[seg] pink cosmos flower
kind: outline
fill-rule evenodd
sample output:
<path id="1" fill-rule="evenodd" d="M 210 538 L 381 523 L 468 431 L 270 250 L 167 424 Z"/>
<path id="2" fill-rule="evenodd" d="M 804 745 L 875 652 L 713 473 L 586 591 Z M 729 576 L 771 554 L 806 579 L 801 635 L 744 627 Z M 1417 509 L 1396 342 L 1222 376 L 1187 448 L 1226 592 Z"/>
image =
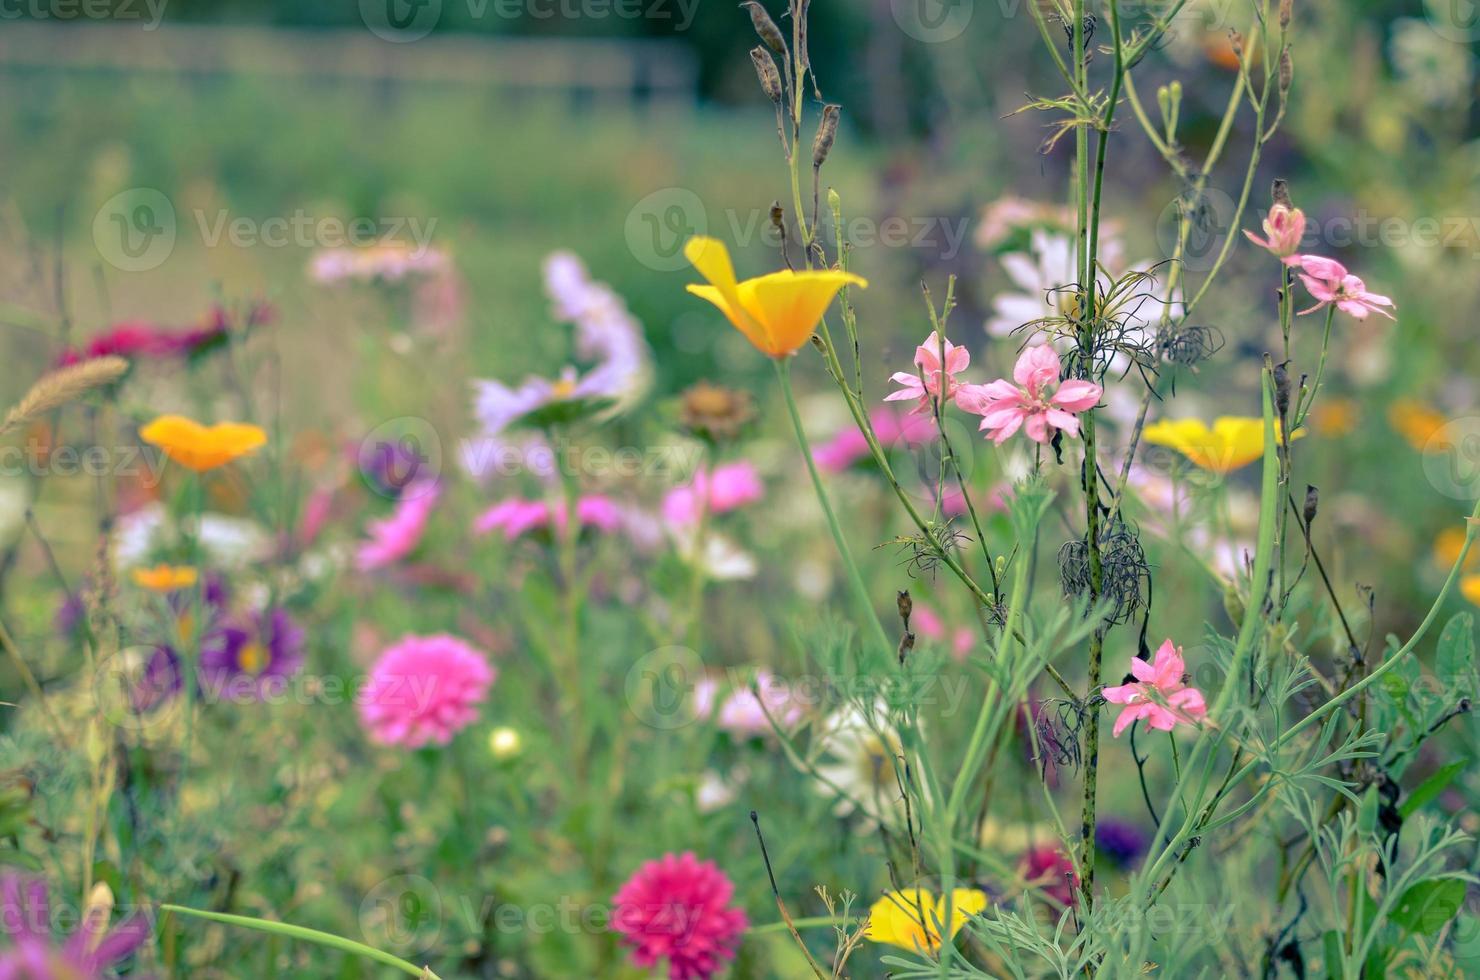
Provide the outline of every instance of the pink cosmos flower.
<path id="1" fill-rule="evenodd" d="M 741 737 L 772 734 L 773 728 L 768 715 L 783 729 L 791 729 L 801 720 L 805 709 L 797 694 L 785 682 L 766 671 L 757 671 L 752 685 L 737 687 L 720 703 L 716 722 L 719 727 Z M 720 684 L 715 678 L 705 677 L 695 684 L 693 695 L 695 709 L 700 717 L 708 718 L 714 715 Z"/>
<path id="2" fill-rule="evenodd" d="M 914 362 L 924 375 L 923 383 L 919 374 L 907 372 L 896 372 L 890 379 L 903 387 L 885 397 L 885 401 L 916 401 L 909 414 L 920 415 L 932 413 L 933 399 L 941 394 L 943 386 L 946 400 L 950 400 L 963 385 L 954 377 L 970 365 L 970 353 L 963 347 L 957 347 L 948 340 L 944 341 L 944 371 L 941 360 L 941 340 L 936 332 L 932 332 L 923 344 L 917 348 Z"/>
<path id="3" fill-rule="evenodd" d="M 964 411 L 984 416 L 980 428 L 1000 446 L 1021 427 L 1029 438 L 1039 443 L 1049 442 L 1051 428 L 1056 428 L 1072 436 L 1079 433 L 1079 422 L 1075 414 L 1094 408 L 1104 391 L 1100 385 L 1084 380 L 1059 381 L 1060 363 L 1058 354 L 1047 344 L 1024 350 L 1014 368 L 1014 384 L 1002 379 L 983 385 L 963 385 L 955 401 Z"/>
<path id="4" fill-rule="evenodd" d="M 1108 702 L 1125 705 L 1114 725 L 1112 735 L 1117 737 L 1136 720 L 1145 718 L 1152 729 L 1170 731 L 1179 723 L 1194 724 L 1207 716 L 1203 693 L 1185 684 L 1183 652 L 1168 639 L 1158 649 L 1151 665 L 1138 657 L 1132 657 L 1130 666 L 1135 682 L 1103 690 L 1103 695 Z"/>
<path id="5" fill-rule="evenodd" d="M 724 513 L 758 501 L 764 496 L 764 486 L 757 469 L 746 460 L 720 465 L 709 472 L 699 470 L 691 484 L 670 490 L 665 496 L 662 505 L 663 516 L 670 526 L 691 526 L 699 523 L 703 514 L 714 515 Z"/>
<path id="6" fill-rule="evenodd" d="M 371 571 L 397 562 L 412 552 L 421 540 L 429 517 L 440 497 L 440 484 L 430 481 L 418 485 L 414 484 L 407 487 L 390 516 L 369 522 L 366 529 L 369 539 L 360 545 L 355 559 L 359 571 Z"/>
<path id="7" fill-rule="evenodd" d="M 360 717 L 373 742 L 418 749 L 430 742 L 445 746 L 458 731 L 477 720 L 477 705 L 483 701 L 496 676 L 496 670 L 487 662 L 486 655 L 456 637 L 443 634 L 428 636 L 408 636 L 383 652 L 372 668 L 359 705 Z"/>
<path id="8" fill-rule="evenodd" d="M 877 438 L 886 450 L 901 442 L 907 445 L 918 445 L 938 438 L 934 420 L 907 413 L 901 417 L 892 408 L 880 407 L 869 413 L 870 424 Z M 814 461 L 820 469 L 826 472 L 840 472 L 871 456 L 867 440 L 857 427 L 850 425 L 827 442 L 815 448 L 813 453 Z"/>
<path id="9" fill-rule="evenodd" d="M 473 527 L 474 534 L 482 535 L 501 529 L 506 540 L 512 541 L 528 533 L 553 527 L 563 535 L 566 524 L 566 512 L 563 505 L 554 507 L 547 501 L 511 498 L 495 505 L 476 518 Z M 625 516 L 619 504 L 607 497 L 599 495 L 587 495 L 578 500 L 576 506 L 576 521 L 582 527 L 593 527 L 607 533 L 615 532 L 623 526 Z"/>
<path id="10" fill-rule="evenodd" d="M 62 943 L 53 938 L 52 928 L 54 921 L 77 918 L 65 903 L 53 903 L 45 880 L 8 871 L 0 879 L 0 936 L 8 940 L 0 948 L 0 980 L 98 980 L 115 974 L 111 967 L 125 960 L 149 939 L 152 926 L 145 915 L 132 915 L 109 928 L 109 911 L 94 907 L 83 912 L 75 932 Z"/>
<path id="11" fill-rule="evenodd" d="M 1394 307 L 1390 297 L 1370 292 L 1362 279 L 1349 273 L 1345 266 L 1335 260 L 1313 255 L 1302 255 L 1296 260 L 1302 271 L 1300 276 L 1306 287 L 1317 303 L 1308 309 L 1300 311 L 1301 315 L 1312 313 L 1330 304 L 1359 320 L 1364 319 L 1373 311 L 1391 319 L 1395 317 L 1382 307 Z"/>
<path id="12" fill-rule="evenodd" d="M 1297 254 L 1306 229 L 1306 217 L 1301 209 L 1293 209 L 1283 204 L 1276 204 L 1262 223 L 1263 229 L 1266 237 L 1261 239 L 1248 230 L 1244 232 L 1250 241 L 1269 251 L 1289 266 L 1298 266 L 1301 260 Z"/>
<path id="13" fill-rule="evenodd" d="M 670 853 L 644 864 L 613 896 L 612 928 L 631 951 L 632 963 L 646 970 L 666 958 L 669 980 L 708 980 L 722 970 L 726 962 L 734 958 L 748 921 L 744 910 L 730 906 L 734 891 L 732 883 L 711 861 L 699 862 L 692 852 L 679 855 Z"/>

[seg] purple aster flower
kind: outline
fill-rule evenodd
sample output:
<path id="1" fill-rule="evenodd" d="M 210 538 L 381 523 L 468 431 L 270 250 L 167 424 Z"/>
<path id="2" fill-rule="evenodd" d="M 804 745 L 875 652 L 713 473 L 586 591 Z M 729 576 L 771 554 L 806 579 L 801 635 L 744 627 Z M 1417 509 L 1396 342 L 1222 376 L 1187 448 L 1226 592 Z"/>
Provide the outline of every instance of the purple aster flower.
<path id="1" fill-rule="evenodd" d="M 1149 845 L 1148 835 L 1138 826 L 1130 822 L 1111 818 L 1102 818 L 1096 828 L 1096 844 L 1099 852 L 1119 868 L 1128 868 L 1143 857 Z"/>
<path id="2" fill-rule="evenodd" d="M 551 255 L 545 263 L 546 289 L 554 304 L 555 316 L 576 326 L 575 349 L 580 358 L 595 364 L 584 374 L 569 366 L 555 380 L 531 376 L 514 389 L 498 381 L 476 381 L 475 411 L 487 437 L 497 436 L 515 423 L 528 422 L 540 427 L 604 411 L 619 410 L 644 389 L 649 372 L 650 352 L 639 325 L 619 296 L 604 284 L 590 280 L 580 260 L 568 252 Z"/>
<path id="3" fill-rule="evenodd" d="M 155 710 L 177 697 L 183 687 L 183 676 L 180 657 L 171 646 L 161 645 L 155 648 L 129 693 L 130 704 L 135 713 L 144 714 Z"/>
<path id="4" fill-rule="evenodd" d="M 285 690 L 288 679 L 299 671 L 303 662 L 303 631 L 282 608 L 275 608 L 256 619 L 226 623 L 203 639 L 199 676 L 201 690 L 208 699 L 233 701 L 258 700 Z"/>
<path id="5" fill-rule="evenodd" d="M 50 928 L 51 912 L 47 884 L 42 880 L 8 872 L 0 881 L 0 934 L 8 938 L 8 944 L 0 947 L 0 980 L 101 980 L 108 968 L 126 959 L 149 938 L 150 923 L 142 916 L 131 916 L 109 930 L 106 910 L 93 910 L 86 915 L 76 933 L 59 946 L 53 939 Z"/>
<path id="6" fill-rule="evenodd" d="M 414 439 L 407 438 L 394 441 L 381 440 L 361 446 L 357 459 L 360 472 L 371 489 L 381 496 L 393 499 L 399 498 L 406 489 L 416 481 L 428 459 L 426 452 Z"/>

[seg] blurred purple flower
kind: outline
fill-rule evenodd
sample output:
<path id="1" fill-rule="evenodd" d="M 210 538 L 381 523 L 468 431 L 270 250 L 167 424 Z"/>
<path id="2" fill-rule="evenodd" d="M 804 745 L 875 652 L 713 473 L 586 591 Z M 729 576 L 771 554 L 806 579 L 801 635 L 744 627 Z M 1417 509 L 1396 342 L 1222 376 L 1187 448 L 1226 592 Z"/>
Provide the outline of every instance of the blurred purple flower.
<path id="1" fill-rule="evenodd" d="M 1096 844 L 1099 852 L 1120 869 L 1128 868 L 1143 857 L 1149 845 L 1149 835 L 1134 823 L 1113 818 L 1102 818 L 1096 828 Z"/>
<path id="2" fill-rule="evenodd" d="M 183 677 L 179 655 L 169 645 L 160 645 L 154 649 L 129 693 L 130 705 L 135 713 L 144 714 L 155 710 L 177 697 L 183 688 Z"/>
<path id="3" fill-rule="evenodd" d="M 46 883 L 40 879 L 7 872 L 0 880 L 0 933 L 8 938 L 8 946 L 0 949 L 0 980 L 101 980 L 106 969 L 126 959 L 148 939 L 151 929 L 147 918 L 132 915 L 109 930 L 106 908 L 89 909 L 76 933 L 59 946 L 51 935 L 52 910 Z"/>
<path id="4" fill-rule="evenodd" d="M 213 700 L 258 700 L 283 690 L 288 679 L 299 671 L 303 662 L 304 632 L 284 609 L 275 608 L 255 619 L 228 623 L 203 639 L 199 673 L 200 686 L 205 696 Z"/>

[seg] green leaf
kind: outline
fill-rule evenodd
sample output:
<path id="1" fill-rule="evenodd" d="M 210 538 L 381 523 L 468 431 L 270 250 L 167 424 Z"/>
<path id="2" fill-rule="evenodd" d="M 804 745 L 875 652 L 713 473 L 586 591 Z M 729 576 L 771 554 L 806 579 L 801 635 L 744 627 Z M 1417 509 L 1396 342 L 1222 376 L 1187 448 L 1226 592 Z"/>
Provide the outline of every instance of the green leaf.
<path id="1" fill-rule="evenodd" d="M 1438 642 L 1436 664 L 1440 690 L 1452 695 L 1445 700 L 1456 701 L 1461 697 L 1474 695 L 1474 673 L 1475 645 L 1473 631 L 1473 618 L 1469 612 L 1455 615 L 1445 627 Z"/>
<path id="2" fill-rule="evenodd" d="M 1463 759 L 1446 765 L 1431 775 L 1412 791 L 1399 807 L 1399 814 L 1405 818 L 1409 817 L 1435 798 L 1461 773 L 1470 765 L 1470 759 Z"/>
<path id="3" fill-rule="evenodd" d="M 1329 930 L 1323 936 L 1324 962 L 1325 972 L 1328 980 L 1337 980 L 1342 977 L 1344 961 L 1342 947 L 1341 934 L 1335 930 Z"/>
<path id="4" fill-rule="evenodd" d="M 1466 895 L 1466 883 L 1459 878 L 1428 879 L 1412 886 L 1400 897 L 1397 905 L 1389 917 L 1392 922 L 1413 933 L 1425 935 L 1434 935 L 1463 908 Z"/>

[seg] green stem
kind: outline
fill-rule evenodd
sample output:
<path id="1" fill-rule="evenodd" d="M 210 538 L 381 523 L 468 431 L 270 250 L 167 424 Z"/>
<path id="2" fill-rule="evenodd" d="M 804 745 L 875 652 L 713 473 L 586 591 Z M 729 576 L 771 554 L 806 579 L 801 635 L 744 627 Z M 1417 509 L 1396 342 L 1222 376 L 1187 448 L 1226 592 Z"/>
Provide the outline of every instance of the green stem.
<path id="1" fill-rule="evenodd" d="M 797 440 L 811 479 L 816 496 L 824 512 L 829 528 L 842 561 L 860 614 L 871 625 L 881 652 L 890 651 L 892 645 L 875 611 L 868 591 L 846 541 L 815 464 L 796 404 L 790 377 L 790 359 L 776 358 L 774 363 Z"/>
<path id="2" fill-rule="evenodd" d="M 393 955 L 363 944 L 325 932 L 280 922 L 245 916 L 199 910 L 171 904 L 161 904 L 160 910 L 282 936 L 332 948 L 364 957 L 398 969 L 422 980 L 441 980 L 429 967 L 420 967 Z"/>

